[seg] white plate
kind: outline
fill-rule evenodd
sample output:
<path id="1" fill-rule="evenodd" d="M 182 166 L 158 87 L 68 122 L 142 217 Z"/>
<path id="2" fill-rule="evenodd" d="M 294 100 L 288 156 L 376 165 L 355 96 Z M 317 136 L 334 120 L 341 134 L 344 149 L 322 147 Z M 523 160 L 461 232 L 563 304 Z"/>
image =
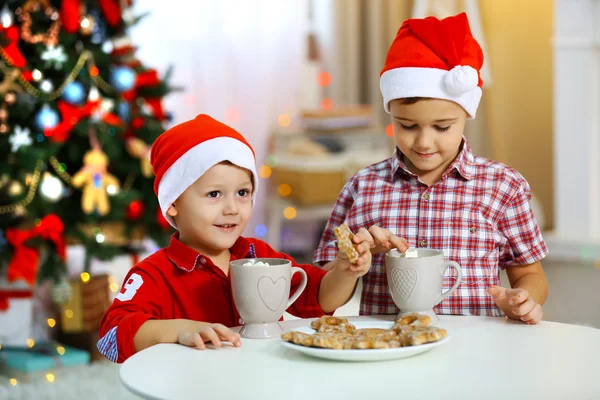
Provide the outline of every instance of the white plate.
<path id="1" fill-rule="evenodd" d="M 297 345 L 289 342 L 281 341 L 283 346 L 300 352 L 310 356 L 326 359 L 344 361 L 378 361 L 398 359 L 409 357 L 426 352 L 435 347 L 441 346 L 449 341 L 450 337 L 449 334 L 447 337 L 437 342 L 427 344 L 388 349 L 340 350 L 316 348 Z M 390 322 L 351 322 L 357 329 L 374 328 L 390 329 L 394 323 Z M 314 329 L 307 327 L 301 327 L 296 329 L 291 329 L 294 331 L 311 334 L 315 333 Z"/>

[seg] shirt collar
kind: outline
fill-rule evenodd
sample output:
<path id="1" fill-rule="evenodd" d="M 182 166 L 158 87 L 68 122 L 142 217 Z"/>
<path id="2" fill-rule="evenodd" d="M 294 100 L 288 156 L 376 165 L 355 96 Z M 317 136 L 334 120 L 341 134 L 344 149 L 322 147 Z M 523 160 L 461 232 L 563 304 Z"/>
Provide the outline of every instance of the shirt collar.
<path id="1" fill-rule="evenodd" d="M 465 179 L 468 180 L 472 179 L 474 171 L 474 157 L 467 141 L 464 136 L 461 146 L 462 148 L 458 155 L 442 176 L 443 179 L 450 173 L 455 170 Z M 396 148 L 391 163 L 392 173 L 395 178 L 399 172 L 411 177 L 418 178 L 418 176 L 409 170 L 403 160 L 403 155 L 397 146 Z"/>
<path id="2" fill-rule="evenodd" d="M 179 232 L 175 232 L 171 237 L 169 245 L 165 249 L 166 255 L 171 262 L 178 268 L 187 272 L 192 272 L 200 262 L 202 258 L 208 258 L 199 252 L 186 245 L 179 240 Z M 256 258 L 256 253 L 254 244 L 244 237 L 239 237 L 230 250 L 232 260 L 244 258 Z"/>

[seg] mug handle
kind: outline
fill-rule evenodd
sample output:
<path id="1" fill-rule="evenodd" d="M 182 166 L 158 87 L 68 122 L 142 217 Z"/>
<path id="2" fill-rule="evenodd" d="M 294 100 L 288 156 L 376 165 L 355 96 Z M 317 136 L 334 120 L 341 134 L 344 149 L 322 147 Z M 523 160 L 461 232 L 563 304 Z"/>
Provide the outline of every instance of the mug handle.
<path id="1" fill-rule="evenodd" d="M 297 267 L 294 267 L 291 269 L 292 273 L 290 279 L 291 281 L 291 279 L 295 273 L 300 273 L 302 277 L 302 280 L 300 285 L 296 291 L 289 300 L 287 304 L 286 309 L 290 307 L 297 299 L 302 293 L 306 287 L 307 283 L 307 276 L 306 272 L 302 269 Z"/>
<path id="2" fill-rule="evenodd" d="M 443 293 L 439 295 L 438 299 L 436 303 L 437 304 L 439 303 L 451 294 L 460 284 L 462 280 L 462 270 L 460 266 L 457 262 L 451 261 L 445 261 L 444 266 L 442 273 L 444 273 L 449 268 L 455 269 L 457 273 L 457 277 L 454 285 L 450 289 Z"/>

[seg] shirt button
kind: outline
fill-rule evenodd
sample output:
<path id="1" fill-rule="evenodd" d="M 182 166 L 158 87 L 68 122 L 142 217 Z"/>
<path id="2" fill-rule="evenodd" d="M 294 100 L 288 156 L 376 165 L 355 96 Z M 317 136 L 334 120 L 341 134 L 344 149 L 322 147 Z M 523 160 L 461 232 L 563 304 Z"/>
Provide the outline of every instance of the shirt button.
<path id="1" fill-rule="evenodd" d="M 477 232 L 477 228 L 475 227 L 471 227 L 470 230 L 471 233 L 475 233 Z"/>
<path id="2" fill-rule="evenodd" d="M 423 247 L 426 247 L 427 245 L 427 240 L 421 240 L 420 244 L 422 248 Z"/>
<path id="3" fill-rule="evenodd" d="M 201 258 L 200 260 L 201 264 L 206 264 L 206 259 L 205 258 Z"/>
<path id="4" fill-rule="evenodd" d="M 424 193 L 422 197 L 425 200 L 429 200 L 430 198 L 430 194 L 428 193 Z"/>

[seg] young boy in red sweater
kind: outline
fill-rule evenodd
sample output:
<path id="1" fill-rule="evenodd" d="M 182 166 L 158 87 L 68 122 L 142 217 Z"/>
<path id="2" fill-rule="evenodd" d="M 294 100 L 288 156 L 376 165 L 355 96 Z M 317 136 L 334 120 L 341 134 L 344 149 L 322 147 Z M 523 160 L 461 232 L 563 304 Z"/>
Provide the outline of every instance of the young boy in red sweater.
<path id="1" fill-rule="evenodd" d="M 304 291 L 287 311 L 300 318 L 319 317 L 333 312 L 349 300 L 359 277 L 367 273 L 371 264 L 370 244 L 359 234 L 354 239 L 361 257 L 352 264 L 341 251 L 329 272 L 311 265 L 297 265 L 290 256 L 276 251 L 263 241 L 240 236 L 250 219 L 258 184 L 254 151 L 245 139 L 238 132 L 206 115 L 199 115 L 195 119 L 171 128 L 156 140 L 151 150 L 151 162 L 155 175 L 155 189 L 163 215 L 178 232 L 173 235 L 169 245 L 143 260 L 130 270 L 119 293 L 101 321 L 98 346 L 101 353 L 114 362 L 122 362 L 136 352 L 158 343 L 174 343 L 204 349 L 207 341 L 219 348 L 225 340 L 236 346 L 241 346 L 240 336 L 229 329 L 242 323 L 233 301 L 229 271 L 229 261 L 244 258 L 285 258 L 306 271 L 308 282 Z M 291 292 L 295 292 L 300 283 L 300 275 L 294 275 Z"/>

